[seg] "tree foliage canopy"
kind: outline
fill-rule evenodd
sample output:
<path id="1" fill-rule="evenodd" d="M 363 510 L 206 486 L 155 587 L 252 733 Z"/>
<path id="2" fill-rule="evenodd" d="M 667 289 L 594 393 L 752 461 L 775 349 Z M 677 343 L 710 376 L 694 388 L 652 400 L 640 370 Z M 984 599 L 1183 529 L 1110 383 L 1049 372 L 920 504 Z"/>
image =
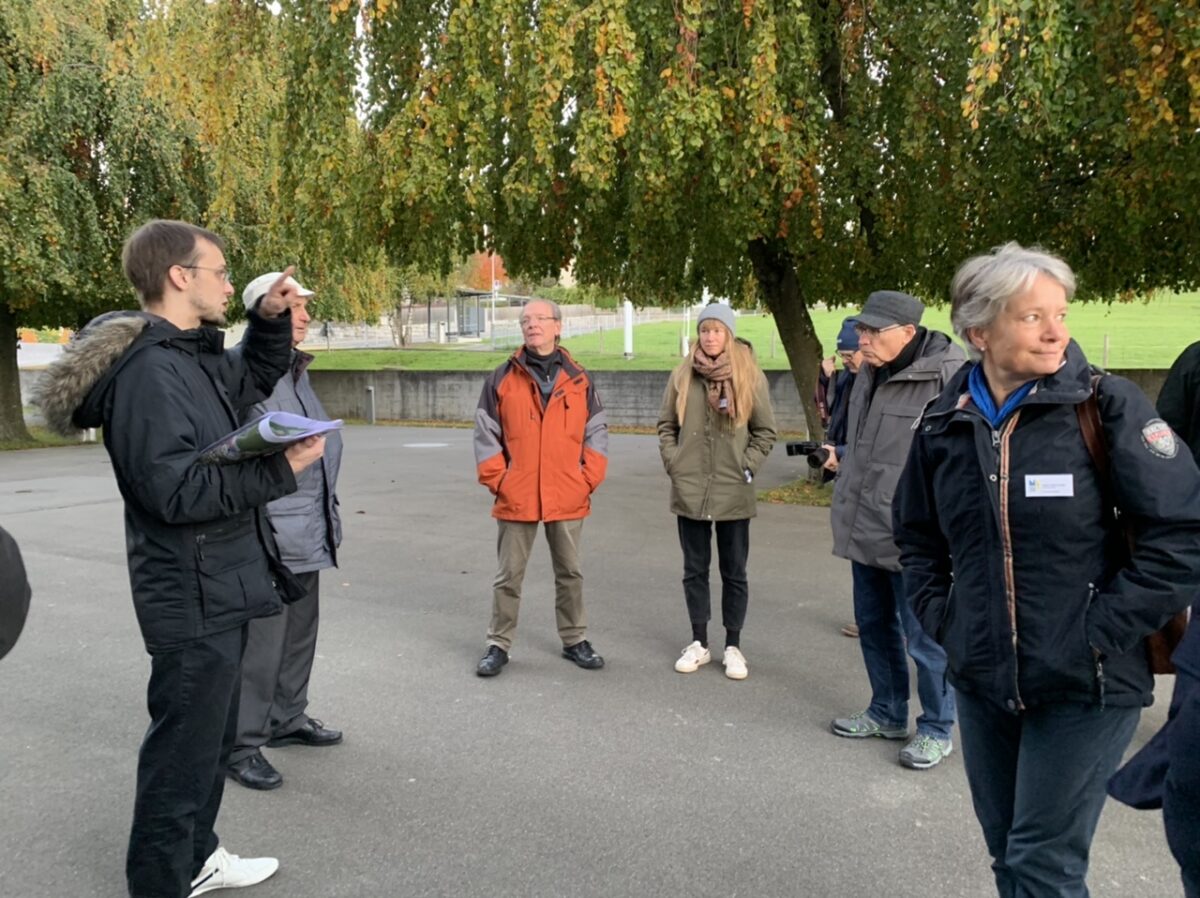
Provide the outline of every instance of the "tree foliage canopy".
<path id="1" fill-rule="evenodd" d="M 1200 45 L 1196 2 L 1008 0 L 694 0 L 652 5 L 628 0 L 449 0 L 438 4 L 368 1 L 371 126 L 378 133 L 383 202 L 394 248 L 416 233 L 421 253 L 475 244 L 488 224 L 513 272 L 550 273 L 573 259 L 579 278 L 659 300 L 737 294 L 751 275 L 776 317 L 802 396 L 809 395 L 819 351 L 805 306 L 813 302 L 857 304 L 871 289 L 899 286 L 933 301 L 942 298 L 954 269 L 968 256 L 1008 240 L 1041 244 L 1064 255 L 1079 272 L 1082 298 L 1113 298 L 1159 287 L 1188 287 L 1200 281 L 1200 254 L 1193 252 L 1199 207 Z"/>
<path id="2" fill-rule="evenodd" d="M 513 274 L 533 281 L 571 264 L 578 278 L 644 301 L 678 302 L 712 294 L 740 297 L 751 282 L 775 315 L 802 395 L 808 395 L 819 349 L 806 309 L 813 302 L 856 305 L 871 288 L 899 287 L 936 301 L 964 257 L 1007 240 L 1041 244 L 1064 255 L 1080 275 L 1081 297 L 1110 299 L 1200 283 L 1200 0 L 674 0 L 670 5 L 611 0 L 0 0 L 0 326 L 77 323 L 100 310 L 133 302 L 119 274 L 118 249 L 133 226 L 154 215 L 194 219 L 227 236 L 235 275 L 242 279 L 293 262 L 318 293 L 318 315 L 371 318 L 392 305 L 391 292 L 443 280 L 462 258 L 483 247 L 499 249 Z M 0 353 L 0 428 L 14 417 L 12 361 Z"/>
<path id="3" fill-rule="evenodd" d="M 533 3 L 516 0 L 459 0 L 442 4 L 369 3 L 372 126 L 379 131 L 385 207 L 402 232 L 459 233 L 462 250 L 490 224 L 515 271 L 551 272 L 574 258 L 580 278 L 616 284 L 635 296 L 734 292 L 751 269 L 748 246 L 766 240 L 795 261 L 808 300 L 854 301 L 878 285 L 906 286 L 928 297 L 942 296 L 954 267 L 971 253 L 1012 238 L 1060 250 L 1079 270 L 1086 294 L 1105 297 L 1154 287 L 1195 285 L 1199 263 L 1179 253 L 1198 223 L 1196 130 L 1200 122 L 1200 26 L 1196 2 L 1012 0 L 889 2 L 885 0 L 679 0 L 672 5 L 610 0 Z"/>

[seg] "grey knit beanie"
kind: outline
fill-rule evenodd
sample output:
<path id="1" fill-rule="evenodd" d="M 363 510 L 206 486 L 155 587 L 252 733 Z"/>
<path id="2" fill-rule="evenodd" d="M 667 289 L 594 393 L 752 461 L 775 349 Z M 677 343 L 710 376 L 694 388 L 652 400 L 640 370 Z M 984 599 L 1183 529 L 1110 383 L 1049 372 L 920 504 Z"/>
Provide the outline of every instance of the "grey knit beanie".
<path id="1" fill-rule="evenodd" d="M 733 309 L 728 305 L 714 302 L 704 307 L 697 318 L 697 332 L 701 323 L 708 319 L 715 319 L 724 325 L 729 331 L 731 336 L 736 336 L 735 317 Z"/>

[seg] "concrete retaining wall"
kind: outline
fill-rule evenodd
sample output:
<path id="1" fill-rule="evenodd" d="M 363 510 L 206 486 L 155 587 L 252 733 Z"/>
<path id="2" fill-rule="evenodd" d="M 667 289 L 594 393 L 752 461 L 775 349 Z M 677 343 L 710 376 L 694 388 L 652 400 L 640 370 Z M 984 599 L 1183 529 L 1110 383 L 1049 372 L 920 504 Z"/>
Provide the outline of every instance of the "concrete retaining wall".
<path id="1" fill-rule="evenodd" d="M 466 371 L 419 372 L 390 370 L 368 372 L 346 371 L 312 371 L 313 386 L 332 417 L 368 419 L 369 387 L 374 387 L 375 413 L 377 420 L 415 420 L 472 421 L 486 372 Z M 654 426 L 669 371 L 597 371 L 592 374 L 613 425 Z M 774 409 L 780 429 L 806 432 L 801 402 L 789 371 L 768 371 L 767 376 Z M 1164 370 L 1127 370 L 1114 372 L 1135 381 L 1154 401 L 1168 372 Z M 23 401 L 28 404 L 29 392 L 41 371 L 22 368 L 20 376 Z"/>
<path id="2" fill-rule="evenodd" d="M 313 386 L 329 414 L 335 417 L 366 419 L 369 415 L 370 387 L 374 388 L 375 414 L 377 420 L 428 420 L 469 421 L 473 419 L 486 372 L 426 372 L 392 371 L 378 372 L 312 371 Z M 665 371 L 591 372 L 612 424 L 635 426 L 655 426 L 669 372 Z M 789 371 L 767 371 L 773 405 L 780 428 L 795 431 L 805 431 L 803 412 Z"/>
<path id="3" fill-rule="evenodd" d="M 368 386 L 374 386 L 376 418 L 380 420 L 412 419 L 458 421 L 471 421 L 486 372 L 420 372 L 398 371 L 373 372 L 313 371 L 313 384 L 328 412 L 335 417 L 367 418 Z M 656 422 L 669 371 L 597 371 L 592 374 L 613 425 L 653 426 Z M 780 429 L 802 432 L 806 430 L 800 399 L 789 371 L 768 371 L 767 375 L 773 407 Z M 1112 372 L 1134 380 L 1153 402 L 1166 378 L 1166 370 L 1128 370 Z"/>

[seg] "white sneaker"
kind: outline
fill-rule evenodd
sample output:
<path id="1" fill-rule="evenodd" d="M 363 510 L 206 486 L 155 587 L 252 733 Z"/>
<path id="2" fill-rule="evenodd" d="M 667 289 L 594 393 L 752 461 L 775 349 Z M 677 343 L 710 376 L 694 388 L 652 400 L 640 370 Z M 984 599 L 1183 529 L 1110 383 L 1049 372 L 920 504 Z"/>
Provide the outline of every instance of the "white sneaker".
<path id="1" fill-rule="evenodd" d="M 707 664 L 711 661 L 711 654 L 709 649 L 701 645 L 699 641 L 693 641 L 684 650 L 681 656 L 675 664 L 675 671 L 682 673 L 693 673 L 701 666 Z"/>
<path id="2" fill-rule="evenodd" d="M 205 893 L 221 889 L 245 887 L 260 883 L 274 874 L 280 865 L 276 858 L 244 858 L 228 853 L 223 847 L 218 847 L 214 853 L 208 858 L 198 876 L 191 883 L 192 889 L 188 898 L 194 898 Z"/>
<path id="3" fill-rule="evenodd" d="M 731 679 L 739 680 L 744 679 L 748 676 L 748 668 L 744 657 L 738 647 L 727 647 L 724 652 L 723 661 L 726 676 Z"/>

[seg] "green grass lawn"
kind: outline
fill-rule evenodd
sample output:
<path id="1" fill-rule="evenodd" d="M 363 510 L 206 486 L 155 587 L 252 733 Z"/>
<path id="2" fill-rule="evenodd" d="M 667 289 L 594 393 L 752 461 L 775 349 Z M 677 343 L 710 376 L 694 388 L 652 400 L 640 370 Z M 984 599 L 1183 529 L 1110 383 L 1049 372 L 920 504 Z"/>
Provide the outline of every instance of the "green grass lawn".
<path id="1" fill-rule="evenodd" d="M 1163 295 L 1151 301 L 1107 305 L 1076 303 L 1071 308 L 1067 325 L 1092 362 L 1103 365 L 1105 336 L 1109 341 L 1107 368 L 1132 368 L 1167 369 L 1182 350 L 1200 338 L 1200 293 Z M 678 363 L 683 322 L 662 322 L 635 326 L 633 360 L 623 359 L 623 333 L 620 329 L 571 337 L 563 343 L 583 365 L 594 370 L 668 370 Z M 486 343 L 475 350 L 452 344 L 445 346 L 424 346 L 405 350 L 339 350 L 315 352 L 314 369 L 371 370 L 390 368 L 421 370 L 491 370 L 508 356 L 508 351 L 492 352 Z M 745 315 L 737 317 L 737 335 L 752 341 L 764 369 L 786 369 L 789 365 L 770 316 Z M 827 354 L 831 354 L 842 319 L 852 313 L 852 309 L 812 310 L 813 322 Z M 949 307 L 927 309 L 922 324 L 949 333 Z"/>
<path id="2" fill-rule="evenodd" d="M 89 445 L 81 442 L 79 438 L 64 438 L 42 426 L 32 425 L 27 427 L 32 441 L 0 440 L 0 451 L 64 447 L 70 446 Z M 98 430 L 96 440 L 100 439 Z"/>

